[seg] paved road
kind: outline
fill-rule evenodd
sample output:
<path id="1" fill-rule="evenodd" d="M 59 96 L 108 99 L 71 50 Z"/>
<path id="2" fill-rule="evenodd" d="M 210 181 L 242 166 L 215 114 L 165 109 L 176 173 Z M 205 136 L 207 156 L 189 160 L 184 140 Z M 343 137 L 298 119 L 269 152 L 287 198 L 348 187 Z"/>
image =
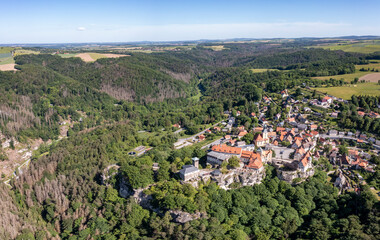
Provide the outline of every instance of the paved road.
<path id="1" fill-rule="evenodd" d="M 324 138 L 337 139 L 345 139 L 352 140 L 356 141 L 357 139 L 356 137 L 342 136 L 336 135 L 338 136 L 333 136 L 325 134 L 320 134 L 320 137 Z M 375 144 L 373 144 L 373 147 L 379 150 L 380 150 L 380 146 Z M 368 141 L 364 140 L 362 141 L 365 143 L 369 143 Z"/>
<path id="2" fill-rule="evenodd" d="M 211 143 L 206 145 L 200 148 L 203 149 L 208 148 L 214 145 L 218 145 L 222 143 L 223 143 L 223 137 L 220 137 L 220 138 Z"/>
<path id="3" fill-rule="evenodd" d="M 220 121 L 211 126 L 212 127 L 207 128 L 204 130 L 190 137 L 186 138 L 180 139 L 175 143 L 174 144 L 175 148 L 178 149 L 179 149 L 185 146 L 184 144 L 189 141 L 191 142 L 197 138 L 199 136 L 205 133 L 207 129 L 213 128 L 214 127 L 221 123 L 222 121 L 226 121 L 227 120 L 224 120 Z"/>

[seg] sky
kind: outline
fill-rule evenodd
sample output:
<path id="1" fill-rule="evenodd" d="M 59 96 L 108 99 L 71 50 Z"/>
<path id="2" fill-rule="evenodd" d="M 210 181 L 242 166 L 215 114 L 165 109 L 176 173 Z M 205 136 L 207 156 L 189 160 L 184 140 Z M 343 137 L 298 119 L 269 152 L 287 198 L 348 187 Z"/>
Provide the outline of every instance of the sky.
<path id="1" fill-rule="evenodd" d="M 16 1 L 0 0 L 0 44 L 33 43 L 62 43 L 107 42 L 155 41 L 174 41 L 208 39 L 263 38 L 331 37 L 355 35 L 375 35 L 380 36 L 380 0 L 246 0 L 195 0 L 189 1 L 179 0 L 175 1 L 169 0 L 69 0 L 20 0 Z"/>

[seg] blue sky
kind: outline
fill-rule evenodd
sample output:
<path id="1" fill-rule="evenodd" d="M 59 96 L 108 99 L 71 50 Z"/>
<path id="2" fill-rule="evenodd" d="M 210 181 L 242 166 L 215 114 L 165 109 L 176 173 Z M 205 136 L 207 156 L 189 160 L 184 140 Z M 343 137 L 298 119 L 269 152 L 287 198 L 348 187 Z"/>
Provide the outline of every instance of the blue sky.
<path id="1" fill-rule="evenodd" d="M 78 42 L 117 42 L 140 41 L 165 41 L 211 39 L 244 38 L 304 37 L 327 37 L 349 35 L 380 35 L 380 0 L 277 0 L 228 0 L 195 0 L 191 1 L 147 0 L 130 1 L 108 0 L 64 0 L 24 0 L 12 1 L 0 0 L 1 11 L 0 16 L 0 43 L 55 43 Z"/>

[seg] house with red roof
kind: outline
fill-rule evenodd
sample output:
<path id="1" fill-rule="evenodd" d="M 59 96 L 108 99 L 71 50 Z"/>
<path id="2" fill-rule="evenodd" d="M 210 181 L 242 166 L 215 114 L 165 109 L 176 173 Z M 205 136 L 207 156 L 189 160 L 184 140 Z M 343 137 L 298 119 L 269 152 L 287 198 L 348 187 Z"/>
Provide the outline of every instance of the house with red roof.
<path id="1" fill-rule="evenodd" d="M 334 101 L 333 100 L 331 97 L 327 96 L 326 96 L 322 99 L 322 103 L 325 103 L 330 104 Z"/>
<path id="2" fill-rule="evenodd" d="M 287 89 L 284 90 L 280 92 L 282 93 L 280 93 L 283 99 L 284 98 L 289 96 Z"/>

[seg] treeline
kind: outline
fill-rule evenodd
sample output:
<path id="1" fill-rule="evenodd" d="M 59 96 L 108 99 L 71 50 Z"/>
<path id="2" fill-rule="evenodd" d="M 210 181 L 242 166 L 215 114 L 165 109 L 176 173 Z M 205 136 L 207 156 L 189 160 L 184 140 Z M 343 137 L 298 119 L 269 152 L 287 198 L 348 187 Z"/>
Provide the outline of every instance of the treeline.
<path id="1" fill-rule="evenodd" d="M 356 64 L 365 61 L 365 56 L 361 54 L 352 53 L 348 53 L 341 51 L 333 51 L 321 49 L 316 48 L 316 49 L 310 48 L 312 49 L 301 49 L 289 50 L 283 53 L 277 54 L 273 54 L 266 56 L 261 56 L 254 59 L 249 63 L 247 64 L 249 67 L 260 68 L 273 68 L 288 69 L 292 69 L 296 66 L 300 66 L 306 67 L 310 64 L 315 62 L 330 61 L 342 61 L 348 63 L 354 63 Z"/>

